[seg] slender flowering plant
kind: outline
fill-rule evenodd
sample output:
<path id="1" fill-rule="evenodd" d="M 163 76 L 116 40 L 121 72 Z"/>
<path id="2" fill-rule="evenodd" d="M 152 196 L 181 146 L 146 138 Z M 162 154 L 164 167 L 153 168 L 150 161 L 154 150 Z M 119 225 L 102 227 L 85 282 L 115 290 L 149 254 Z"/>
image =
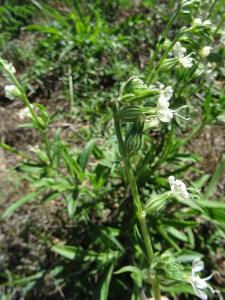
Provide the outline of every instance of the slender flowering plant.
<path id="1" fill-rule="evenodd" d="M 189 121 L 189 119 L 179 115 L 179 111 L 188 106 L 179 106 L 174 110 L 174 98 L 175 92 L 179 83 L 172 81 L 159 84 L 158 75 L 173 69 L 191 79 L 198 65 L 197 54 L 204 58 L 210 55 L 212 47 L 203 45 L 197 46 L 197 51 L 193 51 L 187 47 L 193 44 L 188 35 L 194 34 L 209 38 L 211 24 L 209 20 L 194 19 L 190 27 L 181 28 L 175 36 L 171 38 L 169 32 L 174 21 L 179 14 L 187 14 L 192 17 L 192 11 L 199 7 L 202 1 L 198 0 L 183 0 L 175 2 L 174 9 L 166 27 L 163 31 L 156 46 L 146 71 L 146 76 L 141 78 L 134 75 L 122 84 L 117 98 L 113 104 L 113 113 L 115 133 L 117 138 L 119 159 L 125 172 L 133 202 L 134 218 L 134 229 L 135 237 L 130 239 L 135 243 L 131 249 L 139 249 L 140 266 L 138 265 L 139 261 L 135 262 L 137 266 L 126 266 L 114 273 L 132 272 L 133 277 L 136 281 L 142 298 L 146 299 L 144 288 L 146 283 L 148 288 L 150 287 L 153 299 L 160 300 L 164 298 L 161 294 L 163 288 L 181 283 L 188 283 L 193 289 L 196 296 L 203 300 L 208 300 L 207 289 L 213 294 L 218 293 L 208 282 L 215 273 L 205 278 L 200 278 L 199 273 L 205 268 L 203 263 L 200 259 L 192 261 L 192 271 L 187 271 L 179 260 L 173 250 L 163 249 L 164 243 L 159 248 L 160 241 L 155 242 L 150 221 L 154 218 L 158 232 L 162 229 L 160 225 L 160 216 L 168 205 L 173 206 L 174 201 L 179 201 L 181 205 L 190 203 L 196 207 L 189 188 L 187 188 L 183 180 L 175 178 L 174 173 L 170 173 L 168 180 L 163 179 L 165 192 L 154 191 L 148 199 L 143 199 L 144 193 L 140 193 L 140 189 L 136 167 L 136 161 L 141 162 L 142 155 L 138 156 L 143 144 L 143 137 L 149 130 L 149 121 L 156 120 L 160 127 L 166 128 L 165 135 L 169 132 L 172 122 L 176 121 L 176 116 Z M 26 107 L 18 114 L 21 119 L 27 118 L 31 120 L 31 125 L 39 131 L 45 147 L 45 152 L 38 146 L 28 148 L 32 154 L 37 156 L 46 168 L 44 174 L 54 172 L 54 161 L 58 162 L 57 176 L 60 171 L 62 157 L 66 160 L 67 170 L 73 174 L 70 182 L 66 182 L 67 186 L 71 182 L 69 186 L 70 196 L 69 200 L 73 200 L 74 186 L 77 182 L 81 183 L 86 174 L 84 171 L 85 167 L 80 165 L 70 155 L 63 143 L 55 151 L 62 151 L 62 155 L 56 160 L 48 136 L 47 131 L 51 118 L 44 107 L 37 103 L 31 104 L 23 87 L 16 77 L 16 69 L 12 64 L 0 58 L 0 66 L 8 82 L 5 88 L 5 95 L 9 100 L 21 99 Z M 59 187 L 59 194 L 64 193 L 65 175 L 63 171 L 63 180 Z M 44 183 L 54 184 L 54 178 L 49 178 Z M 174 245 L 167 235 L 163 234 L 165 240 Z M 68 200 L 70 211 L 75 209 Z M 179 235 L 178 228 L 174 232 Z M 9 149 L 6 144 L 4 149 Z M 83 161 L 88 160 L 83 157 Z M 108 289 L 104 285 L 104 290 Z"/>
<path id="2" fill-rule="evenodd" d="M 180 31 L 173 41 L 166 43 L 166 50 L 157 62 L 157 56 L 163 48 L 162 40 L 158 43 L 147 71 L 146 82 L 139 78 L 134 76 L 127 80 L 121 87 L 118 98 L 114 104 L 113 111 L 115 132 L 117 137 L 119 152 L 127 177 L 127 179 L 133 200 L 134 211 L 138 224 L 137 224 L 145 246 L 146 260 L 146 270 L 139 270 L 139 274 L 142 274 L 142 280 L 146 281 L 152 286 L 152 297 L 156 300 L 161 300 L 161 286 L 173 285 L 182 282 L 186 282 L 192 286 L 195 293 L 201 300 L 206 300 L 207 296 L 204 290 L 207 288 L 214 293 L 215 291 L 207 282 L 212 276 L 205 278 L 200 278 L 198 272 L 203 271 L 203 265 L 202 261 L 194 261 L 193 263 L 191 275 L 187 276 L 182 265 L 177 262 L 172 252 L 168 250 L 162 253 L 157 252 L 152 241 L 152 231 L 149 227 L 148 216 L 151 215 L 158 216 L 164 209 L 172 199 L 182 200 L 181 203 L 189 203 L 193 200 L 184 182 L 171 175 L 168 179 L 170 190 L 162 194 L 154 195 L 147 201 L 143 201 L 140 196 L 133 164 L 133 157 L 137 156 L 142 146 L 142 139 L 145 132 L 145 123 L 150 119 L 156 119 L 162 123 L 168 123 L 173 121 L 174 115 L 179 116 L 178 111 L 184 107 L 174 110 L 170 108 L 170 101 L 172 100 L 174 91 L 172 86 L 156 88 L 154 82 L 160 71 L 164 72 L 172 68 L 181 66 L 188 71 L 193 72 L 194 66 L 197 62 L 193 56 L 194 52 L 187 53 L 187 49 L 182 44 L 182 37 L 187 34 L 196 33 L 206 35 L 209 26 L 209 22 L 203 22 L 199 20 L 195 20 L 190 28 L 185 28 Z M 190 9 L 199 5 L 201 1 L 181 1 L 180 5 L 176 7 L 174 13 L 162 35 L 162 39 L 166 40 L 169 28 L 179 12 L 186 13 L 190 13 Z M 131 266 L 122 268 L 115 273 L 120 273 L 133 270 Z M 205 57 L 209 54 L 212 48 L 208 47 L 203 50 Z M 172 52 L 174 57 L 170 58 L 166 57 Z"/>

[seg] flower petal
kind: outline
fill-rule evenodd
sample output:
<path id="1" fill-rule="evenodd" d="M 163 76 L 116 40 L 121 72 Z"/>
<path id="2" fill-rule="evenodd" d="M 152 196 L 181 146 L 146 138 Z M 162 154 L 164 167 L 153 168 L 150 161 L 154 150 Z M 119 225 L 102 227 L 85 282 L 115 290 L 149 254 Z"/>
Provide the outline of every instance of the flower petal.
<path id="1" fill-rule="evenodd" d="M 168 122 L 172 120 L 173 116 L 173 112 L 168 108 L 163 108 L 165 109 L 159 109 L 157 113 L 158 117 L 161 122 Z"/>
<path id="2" fill-rule="evenodd" d="M 204 268 L 204 262 L 198 258 L 194 260 L 192 264 L 192 270 L 195 272 L 199 272 L 203 270 Z"/>
<path id="3" fill-rule="evenodd" d="M 203 291 L 199 289 L 196 289 L 195 291 L 198 297 L 202 300 L 207 300 L 208 298 L 207 294 Z"/>
<path id="4" fill-rule="evenodd" d="M 202 279 L 198 276 L 197 276 L 193 278 L 193 281 L 196 287 L 200 289 L 204 289 L 208 287 L 208 285 L 204 279 Z"/>

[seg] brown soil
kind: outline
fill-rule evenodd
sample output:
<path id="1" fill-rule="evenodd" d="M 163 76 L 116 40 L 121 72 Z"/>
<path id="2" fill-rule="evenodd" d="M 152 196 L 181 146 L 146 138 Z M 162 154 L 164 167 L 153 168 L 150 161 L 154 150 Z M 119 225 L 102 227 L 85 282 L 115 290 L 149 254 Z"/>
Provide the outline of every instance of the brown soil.
<path id="1" fill-rule="evenodd" d="M 188 147 L 188 150 L 193 153 L 200 155 L 202 157 L 202 161 L 199 164 L 199 169 L 209 174 L 213 175 L 216 169 L 217 165 L 218 165 L 225 150 L 225 124 L 221 125 L 214 125 L 206 126 L 198 136 L 193 139 Z M 224 171 L 219 184 L 216 190 L 217 194 L 223 195 L 225 191 L 225 171 Z"/>

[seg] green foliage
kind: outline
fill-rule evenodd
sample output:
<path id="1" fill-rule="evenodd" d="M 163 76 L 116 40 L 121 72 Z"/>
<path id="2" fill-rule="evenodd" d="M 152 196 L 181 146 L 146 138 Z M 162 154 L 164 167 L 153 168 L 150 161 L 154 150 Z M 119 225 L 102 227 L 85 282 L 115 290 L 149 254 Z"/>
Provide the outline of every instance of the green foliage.
<path id="1" fill-rule="evenodd" d="M 190 271 L 189 265 L 197 256 L 206 260 L 207 272 L 218 267 L 215 256 L 223 250 L 225 233 L 225 219 L 223 194 L 218 188 L 224 172 L 224 155 L 221 155 L 219 162 L 211 174 L 203 169 L 200 156 L 190 144 L 196 143 L 200 134 L 210 126 L 224 126 L 224 68 L 221 63 L 225 56 L 224 47 L 221 46 L 222 30 L 221 16 L 217 12 L 223 9 L 223 1 L 210 1 L 212 26 L 190 26 L 193 18 L 208 15 L 208 9 L 196 1 L 173 1 L 161 4 L 156 1 L 142 1 L 137 5 L 131 1 L 116 1 L 26 1 L 22 4 L 7 1 L 0 7 L 0 28 L 4 29 L 0 35 L 0 55 L 15 64 L 17 78 L 33 103 L 33 114 L 25 120 L 21 127 L 36 133 L 39 147 L 18 147 L 1 140 L 0 147 L 20 158 L 14 166 L 18 175 L 29 187 L 28 193 L 6 207 L 1 216 L 1 222 L 5 222 L 33 203 L 39 206 L 60 205 L 66 234 L 59 228 L 53 234 L 45 233 L 37 237 L 37 243 L 44 244 L 50 259 L 47 265 L 40 263 L 33 274 L 27 267 L 15 269 L 11 262 L 2 265 L 2 286 L 20 286 L 28 299 L 44 299 L 44 292 L 40 287 L 46 284 L 46 277 L 52 277 L 56 297 L 76 299 L 139 299 L 144 289 L 149 298 L 149 276 L 157 274 L 164 293 L 182 299 L 192 299 L 193 290 L 183 282 L 183 276 Z M 112 103 L 117 98 L 125 147 L 124 151 L 131 157 L 132 167 L 147 217 L 147 225 L 152 235 L 152 243 L 157 253 L 150 274 L 146 262 L 147 253 L 136 220 L 130 195 L 126 188 L 127 180 L 115 138 L 111 110 Z M 192 119 L 187 122 L 175 114 L 171 124 L 154 124 L 157 100 L 162 89 L 160 82 L 175 89 L 170 105 L 177 113 L 182 114 L 175 108 L 186 107 L 184 114 Z M 190 197 L 184 200 L 171 194 L 167 178 L 171 175 L 184 180 L 190 188 Z M 172 47 L 178 39 L 194 59 L 193 67 L 184 69 L 173 56 Z M 212 53 L 206 58 L 200 57 L 199 50 L 206 45 L 213 46 Z M 29 101 L 24 93 L 22 100 L 31 113 Z M 171 14 L 174 2 L 175 13 Z M 202 197 L 197 189 L 202 189 Z"/>

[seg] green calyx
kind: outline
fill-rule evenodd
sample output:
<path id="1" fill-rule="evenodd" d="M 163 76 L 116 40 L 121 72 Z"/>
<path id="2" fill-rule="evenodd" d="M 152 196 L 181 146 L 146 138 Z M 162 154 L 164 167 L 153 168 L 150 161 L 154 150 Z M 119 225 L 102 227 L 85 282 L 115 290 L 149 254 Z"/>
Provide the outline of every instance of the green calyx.
<path id="1" fill-rule="evenodd" d="M 170 251 L 166 251 L 160 255 L 155 255 L 152 262 L 151 269 L 151 273 L 156 274 L 159 281 L 161 285 L 168 286 L 184 281 L 186 274 L 182 265 L 176 261 L 176 259 Z"/>
<path id="2" fill-rule="evenodd" d="M 151 214 L 153 215 L 161 213 L 166 206 L 168 202 L 168 199 L 171 198 L 171 192 L 167 192 L 160 195 L 156 195 L 155 197 L 149 199 L 146 204 L 145 206 L 145 210 L 147 214 Z"/>
<path id="3" fill-rule="evenodd" d="M 133 124 L 125 139 L 125 150 L 126 154 L 130 157 L 136 155 L 140 149 L 142 144 L 142 137 L 144 126 L 144 119 L 143 117 L 139 117 Z"/>
<path id="4" fill-rule="evenodd" d="M 120 117 L 121 121 L 128 122 L 134 122 L 140 117 L 145 115 L 150 116 L 150 115 L 154 116 L 156 113 L 156 109 L 154 108 L 143 107 L 139 106 L 131 105 L 132 106 L 128 106 L 120 110 Z"/>
<path id="5" fill-rule="evenodd" d="M 134 102 L 138 103 L 142 100 L 151 96 L 159 94 L 160 91 L 158 89 L 154 89 L 150 88 L 139 78 L 135 76 L 132 77 L 122 85 L 120 92 L 120 97 L 119 97 L 122 102 L 125 102 L 130 103 L 130 102 L 134 103 Z"/>

